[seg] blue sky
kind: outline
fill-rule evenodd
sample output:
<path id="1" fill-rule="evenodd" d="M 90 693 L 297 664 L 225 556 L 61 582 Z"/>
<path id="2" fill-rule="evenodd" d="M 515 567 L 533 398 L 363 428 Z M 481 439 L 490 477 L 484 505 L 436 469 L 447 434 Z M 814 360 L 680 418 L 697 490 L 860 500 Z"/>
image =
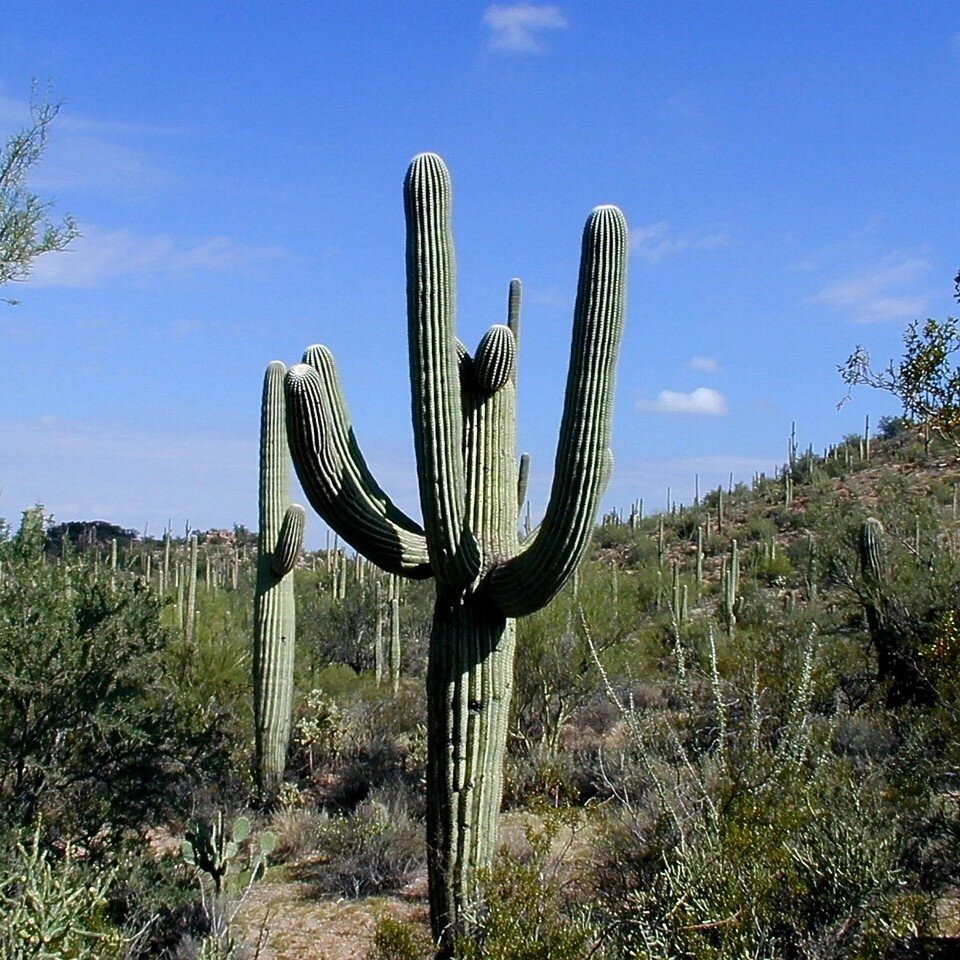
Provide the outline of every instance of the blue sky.
<path id="1" fill-rule="evenodd" d="M 357 434 L 384 487 L 408 510 L 417 512 L 406 364 L 401 186 L 408 159 L 424 149 L 442 153 L 453 173 L 461 338 L 474 346 L 489 324 L 503 321 L 508 280 L 519 275 L 525 292 L 520 377 L 520 441 L 533 457 L 532 500 L 538 510 L 548 490 L 563 389 L 582 223 L 595 204 L 617 202 L 631 225 L 629 301 L 614 427 L 615 470 L 606 505 L 661 507 L 668 483 L 679 500 L 691 500 L 695 472 L 705 487 L 782 462 L 792 419 L 801 443 L 821 447 L 897 409 L 893 399 L 864 391 L 838 412 L 844 390 L 835 369 L 859 342 L 882 361 L 899 354 L 903 328 L 913 318 L 956 313 L 951 293 L 959 262 L 957 184 L 960 180 L 960 7 L 940 2 L 650 3 L 637 0 L 544 3 L 361 2 L 13 2 L 0 33 L 0 137 L 25 125 L 32 77 L 65 102 L 31 185 L 77 218 L 82 234 L 70 252 L 41 257 L 29 283 L 3 289 L 21 303 L 0 308 L 5 361 L 0 386 L 0 516 L 12 517 L 37 500 L 59 519 L 102 518 L 140 529 L 256 525 L 256 449 L 262 373 L 271 358 L 294 363 L 308 344 L 324 341 L 336 354 Z M 311 543 L 321 544 L 325 527 L 311 515 Z"/>

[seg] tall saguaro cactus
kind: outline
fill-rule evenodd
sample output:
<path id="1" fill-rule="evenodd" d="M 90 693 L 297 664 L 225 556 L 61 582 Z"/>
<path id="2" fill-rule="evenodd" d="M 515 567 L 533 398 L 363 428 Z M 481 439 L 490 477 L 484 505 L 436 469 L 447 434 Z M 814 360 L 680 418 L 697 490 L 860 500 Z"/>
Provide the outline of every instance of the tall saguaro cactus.
<path id="1" fill-rule="evenodd" d="M 286 377 L 289 444 L 296 469 L 310 502 L 337 533 L 385 570 L 411 578 L 435 577 L 436 600 L 428 663 L 428 843 L 432 926 L 443 957 L 449 957 L 466 907 L 477 894 L 478 869 L 490 862 L 496 845 L 509 707 L 513 681 L 515 619 L 544 607 L 574 573 L 587 548 L 611 466 L 610 431 L 615 372 L 624 310 L 627 230 L 622 213 L 611 205 L 595 208 L 584 229 L 570 363 L 550 501 L 542 524 L 521 547 L 518 541 L 518 472 L 515 429 L 516 370 L 520 288 L 512 283 L 507 324 L 491 326 L 472 357 L 456 337 L 450 177 L 442 159 L 431 153 L 414 158 L 403 186 L 407 231 L 407 300 L 413 422 L 423 527 L 397 509 L 370 475 L 351 430 L 332 357 L 325 347 L 312 347 Z"/>
<path id="2" fill-rule="evenodd" d="M 288 456 L 285 423 L 284 377 L 287 370 L 282 362 L 274 361 L 268 365 L 264 380 L 261 416 L 259 487 L 259 528 L 257 578 L 254 602 L 254 641 L 253 674 L 257 777 L 262 799 L 268 803 L 274 801 L 282 781 L 290 733 L 293 689 L 293 669 L 295 638 L 295 604 L 292 572 L 302 545 L 305 520 L 304 507 L 290 503 Z"/>

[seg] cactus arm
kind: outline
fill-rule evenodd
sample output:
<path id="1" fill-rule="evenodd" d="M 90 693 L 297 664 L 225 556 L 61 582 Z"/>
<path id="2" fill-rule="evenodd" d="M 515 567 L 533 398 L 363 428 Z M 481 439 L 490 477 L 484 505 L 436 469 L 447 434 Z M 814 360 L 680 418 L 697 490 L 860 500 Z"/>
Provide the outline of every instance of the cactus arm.
<path id="1" fill-rule="evenodd" d="M 480 549 L 466 522 L 466 482 L 464 468 L 458 351 L 455 338 L 454 256 L 450 225 L 450 176 L 443 161 L 435 154 L 421 154 L 413 159 L 404 182 L 404 200 L 407 228 L 407 303 L 413 427 L 420 495 L 431 565 L 439 580 L 459 588 L 473 581 L 481 569 Z"/>
<path id="2" fill-rule="evenodd" d="M 312 348 L 308 353 L 312 363 L 292 366 L 286 376 L 287 434 L 291 454 L 299 480 L 311 504 L 335 532 L 384 570 L 415 579 L 424 579 L 431 575 L 422 527 L 397 508 L 377 484 L 365 463 L 350 426 L 331 354 L 324 348 Z"/>
<path id="3" fill-rule="evenodd" d="M 612 455 L 609 448 L 616 365 L 624 312 L 627 236 L 626 221 L 617 207 L 603 206 L 592 211 L 584 230 L 571 356 L 551 496 L 542 526 L 530 546 L 492 571 L 490 582 L 491 597 L 506 616 L 522 616 L 538 610 L 552 599 L 575 570 L 588 547 L 601 497 L 612 468 Z"/>
<path id="4" fill-rule="evenodd" d="M 271 564 L 272 571 L 277 578 L 281 578 L 292 571 L 302 548 L 305 525 L 305 509 L 299 504 L 291 504 L 285 512 L 280 528 Z"/>
<path id="5" fill-rule="evenodd" d="M 433 574 L 427 565 L 427 547 L 421 526 L 396 507 L 379 485 L 366 463 L 351 425 L 335 361 L 331 352 L 323 345 L 313 345 L 304 352 L 303 361 L 316 369 L 321 378 L 331 416 L 332 436 L 336 443 L 347 472 L 355 484 L 360 504 L 370 504 L 379 513 L 403 547 L 403 574 L 413 579 L 425 579 Z M 399 572 L 385 566 L 389 572 Z"/>
<path id="6" fill-rule="evenodd" d="M 524 452 L 520 458 L 517 479 L 517 501 L 518 517 L 526 498 L 529 478 L 530 462 L 530 455 Z"/>
<path id="7" fill-rule="evenodd" d="M 264 378 L 261 413 L 259 488 L 259 520 L 257 578 L 254 600 L 253 687 L 258 787 L 264 800 L 271 803 L 281 785 L 289 739 L 293 688 L 293 662 L 295 638 L 295 607 L 293 579 L 288 570 L 278 574 L 276 567 L 277 553 L 289 506 L 289 475 L 285 423 L 283 383 L 286 369 L 278 360 L 268 365 Z"/>
<path id="8" fill-rule="evenodd" d="M 510 281 L 508 294 L 507 325 L 513 335 L 517 355 L 519 356 L 521 319 L 521 281 L 515 278 Z M 517 370 L 515 365 L 513 375 L 514 383 L 516 386 Z"/>

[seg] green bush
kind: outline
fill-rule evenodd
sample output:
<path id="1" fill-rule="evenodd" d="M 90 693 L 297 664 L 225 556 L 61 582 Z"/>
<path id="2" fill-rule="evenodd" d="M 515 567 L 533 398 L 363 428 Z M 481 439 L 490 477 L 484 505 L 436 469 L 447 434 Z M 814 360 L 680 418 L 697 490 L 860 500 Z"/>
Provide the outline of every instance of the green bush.
<path id="1" fill-rule="evenodd" d="M 29 839 L 16 838 L 7 860 L 6 875 L 0 878 L 0 956 L 7 960 L 120 960 L 126 956 L 132 937 L 111 923 L 107 909 L 109 892 L 117 876 L 116 869 L 99 873 L 78 859 L 73 847 L 68 844 L 61 858 L 56 858 L 43 848 L 39 826 Z"/>
<path id="2" fill-rule="evenodd" d="M 436 952 L 427 931 L 423 926 L 412 922 L 399 920 L 387 913 L 379 919 L 375 932 L 372 952 L 368 955 L 368 960 L 430 960 Z"/>
<path id="3" fill-rule="evenodd" d="M 480 878 L 484 894 L 467 919 L 467 928 L 455 941 L 455 960 L 583 960 L 596 955 L 597 931 L 582 906 L 573 898 L 570 877 L 565 875 L 562 858 L 554 848 L 561 830 L 571 825 L 571 819 L 553 811 L 540 826 L 529 824 L 525 832 L 529 850 L 519 853 L 502 850 L 496 864 Z"/>
<path id="4" fill-rule="evenodd" d="M 722 679 L 714 663 L 700 679 L 681 669 L 681 687 L 688 689 L 684 708 L 652 717 L 624 711 L 636 755 L 636 771 L 620 785 L 621 811 L 606 836 L 607 862 L 597 884 L 608 893 L 610 913 L 616 918 L 615 955 L 663 960 L 740 960 L 744 957 L 797 960 L 813 957 L 884 957 L 894 940 L 917 931 L 929 901 L 918 895 L 907 896 L 904 864 L 909 838 L 898 828 L 883 772 L 858 770 L 831 751 L 832 723 L 813 709 L 814 650 L 809 645 L 788 697 L 776 711 L 758 684 L 739 691 Z"/>
<path id="5" fill-rule="evenodd" d="M 102 846 L 128 828 L 134 829 L 184 808 L 187 796 L 206 785 L 227 780 L 231 744 L 225 735 L 223 713 L 214 699 L 193 700 L 168 661 L 170 637 L 160 624 L 161 603 L 140 580 L 103 571 L 96 574 L 79 557 L 68 555 L 51 563 L 45 560 L 42 511 L 27 511 L 18 535 L 0 543 L 3 576 L 0 580 L 0 818 L 8 827 L 29 826 L 41 815 L 48 828 L 68 837 L 98 838 Z"/>

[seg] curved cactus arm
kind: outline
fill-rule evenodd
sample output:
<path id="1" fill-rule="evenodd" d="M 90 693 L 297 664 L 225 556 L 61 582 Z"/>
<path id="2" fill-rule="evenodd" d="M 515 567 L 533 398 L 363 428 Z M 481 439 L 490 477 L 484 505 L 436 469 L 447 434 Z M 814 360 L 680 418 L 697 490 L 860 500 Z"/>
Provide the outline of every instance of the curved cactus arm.
<path id="1" fill-rule="evenodd" d="M 592 211 L 584 230 L 572 345 L 563 414 L 550 499 L 542 526 L 530 546 L 492 571 L 489 584 L 492 598 L 506 616 L 522 616 L 538 610 L 556 595 L 577 567 L 589 545 L 599 503 L 613 464 L 609 447 L 616 364 L 624 314 L 627 237 L 626 221 L 618 208 L 604 205 Z"/>
<path id="2" fill-rule="evenodd" d="M 305 510 L 301 504 L 291 504 L 284 513 L 271 563 L 272 572 L 278 578 L 282 578 L 293 570 L 302 548 L 305 525 Z"/>
<path id="3" fill-rule="evenodd" d="M 424 579 L 431 575 L 425 539 L 420 525 L 400 511 L 378 485 L 366 465 L 349 424 L 332 357 L 325 348 L 313 348 L 311 358 L 319 365 L 299 364 L 291 367 L 286 376 L 287 435 L 290 451 L 299 480 L 311 504 L 335 532 L 365 556 L 386 571 L 415 579 Z"/>
<path id="4" fill-rule="evenodd" d="M 407 229 L 407 302 L 413 426 L 421 505 L 432 567 L 439 580 L 457 588 L 473 582 L 481 570 L 480 548 L 466 521 L 466 492 L 458 353 L 455 334 L 454 254 L 450 223 L 450 175 L 440 156 L 422 153 L 413 159 L 404 182 L 404 201 Z"/>

